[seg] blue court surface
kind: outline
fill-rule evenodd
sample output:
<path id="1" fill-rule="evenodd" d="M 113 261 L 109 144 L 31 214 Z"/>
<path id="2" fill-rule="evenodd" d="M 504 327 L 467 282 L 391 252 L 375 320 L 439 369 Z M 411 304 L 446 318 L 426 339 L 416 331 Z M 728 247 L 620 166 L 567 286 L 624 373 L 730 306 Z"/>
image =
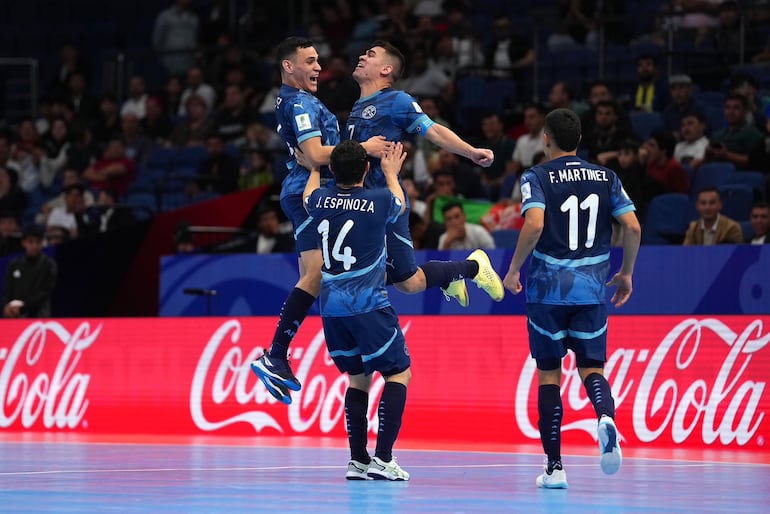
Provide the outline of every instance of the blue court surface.
<path id="1" fill-rule="evenodd" d="M 569 490 L 539 490 L 534 479 L 540 473 L 542 456 L 536 454 L 409 450 L 395 452 L 400 464 L 412 474 L 411 482 L 348 481 L 344 479 L 348 455 L 343 447 L 259 446 L 244 443 L 130 444 L 1 440 L 0 445 L 0 513 L 98 513 L 105 512 L 184 513 L 415 513 L 545 512 L 552 513 L 752 513 L 770 512 L 770 468 L 767 464 L 626 458 L 619 473 L 609 477 L 601 473 L 596 456 L 564 456 L 569 485 Z"/>

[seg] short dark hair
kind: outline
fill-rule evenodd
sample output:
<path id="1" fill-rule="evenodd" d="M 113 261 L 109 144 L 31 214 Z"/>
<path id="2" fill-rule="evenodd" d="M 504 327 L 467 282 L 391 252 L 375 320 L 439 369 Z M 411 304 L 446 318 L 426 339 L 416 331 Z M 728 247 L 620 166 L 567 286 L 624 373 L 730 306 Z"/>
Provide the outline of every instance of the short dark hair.
<path id="1" fill-rule="evenodd" d="M 392 77 L 394 81 L 398 80 L 401 76 L 406 66 L 406 61 L 402 52 L 395 46 L 389 42 L 384 40 L 377 40 L 372 43 L 371 48 L 376 47 L 380 47 L 384 49 L 387 55 L 391 56 L 396 62 L 393 63 L 393 70 Z"/>
<path id="2" fill-rule="evenodd" d="M 676 146 L 676 140 L 673 134 L 663 129 L 658 129 L 651 132 L 650 139 L 654 140 L 661 149 L 662 149 L 668 158 L 672 157 Z"/>
<path id="3" fill-rule="evenodd" d="M 83 184 L 79 183 L 74 183 L 67 186 L 62 190 L 66 194 L 70 192 L 75 190 L 79 192 L 80 194 L 84 194 L 85 192 L 85 187 Z"/>
<path id="4" fill-rule="evenodd" d="M 719 191 L 716 187 L 712 186 L 705 186 L 700 188 L 697 192 L 696 198 L 701 195 L 699 194 L 706 193 L 710 193 L 712 192 L 717 194 L 718 198 L 722 199 L 721 198 Z"/>
<path id="5" fill-rule="evenodd" d="M 339 185 L 345 185 L 349 186 L 359 183 L 362 179 L 364 175 L 368 161 L 366 152 L 361 144 L 353 140 L 345 140 L 336 146 L 332 152 L 330 158 L 330 166 L 336 178 Z"/>
<path id="6" fill-rule="evenodd" d="M 276 57 L 279 68 L 281 67 L 281 63 L 282 61 L 291 57 L 296 54 L 297 50 L 307 48 L 314 46 L 313 41 L 307 38 L 292 36 L 283 40 L 278 46 L 276 52 Z"/>
<path id="7" fill-rule="evenodd" d="M 629 137 L 622 140 L 619 145 L 618 149 L 619 151 L 628 150 L 632 151 L 636 153 L 639 149 L 641 145 L 640 141 L 638 139 Z"/>
<path id="8" fill-rule="evenodd" d="M 681 118 L 683 119 L 687 117 L 695 117 L 699 122 L 704 123 L 707 121 L 705 113 L 700 110 L 696 109 L 691 109 L 693 110 L 689 110 L 682 114 Z"/>
<path id="9" fill-rule="evenodd" d="M 551 111 L 545 118 L 544 132 L 548 134 L 552 142 L 562 151 L 569 152 L 576 150 L 580 140 L 581 134 L 581 124 L 579 116 L 573 111 L 562 108 Z"/>
<path id="10" fill-rule="evenodd" d="M 726 96 L 724 101 L 726 105 L 728 100 L 736 100 L 741 104 L 743 109 L 748 109 L 749 106 L 747 98 L 743 95 L 739 93 L 731 93 Z"/>
<path id="11" fill-rule="evenodd" d="M 450 201 L 443 205 L 442 210 L 442 215 L 454 208 L 459 208 L 464 213 L 464 209 L 462 203 L 455 201 Z"/>
<path id="12" fill-rule="evenodd" d="M 770 209 L 770 205 L 768 202 L 762 201 L 757 201 L 752 204 L 751 210 L 752 209 Z"/>

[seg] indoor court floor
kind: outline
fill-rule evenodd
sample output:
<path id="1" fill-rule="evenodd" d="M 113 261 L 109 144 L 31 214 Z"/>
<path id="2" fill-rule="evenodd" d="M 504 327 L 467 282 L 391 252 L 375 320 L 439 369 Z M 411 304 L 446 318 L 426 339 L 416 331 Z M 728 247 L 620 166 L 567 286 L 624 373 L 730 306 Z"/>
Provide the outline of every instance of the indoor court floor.
<path id="1" fill-rule="evenodd" d="M 770 467 L 765 456 L 734 463 L 727 452 L 715 459 L 687 460 L 684 455 L 661 451 L 651 458 L 626 454 L 621 471 L 612 477 L 601 474 L 596 454 L 564 455 L 569 486 L 568 490 L 542 490 L 535 487 L 535 478 L 542 470 L 542 458 L 535 445 L 512 452 L 462 451 L 398 449 L 395 454 L 400 464 L 412 474 L 411 482 L 346 481 L 344 477 L 348 456 L 344 440 L 322 445 L 307 439 L 264 440 L 253 438 L 195 438 L 182 441 L 162 440 L 98 441 L 56 436 L 31 437 L 0 433 L 0 513 L 90 513 L 113 512 L 142 513 L 356 513 L 484 513 L 488 512 L 555 513 L 770 513 Z"/>

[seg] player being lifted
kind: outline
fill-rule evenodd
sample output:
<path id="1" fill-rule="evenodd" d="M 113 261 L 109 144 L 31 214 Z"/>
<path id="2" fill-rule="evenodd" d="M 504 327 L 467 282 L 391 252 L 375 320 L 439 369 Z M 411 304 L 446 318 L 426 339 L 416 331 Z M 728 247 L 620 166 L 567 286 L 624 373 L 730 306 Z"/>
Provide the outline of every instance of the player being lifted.
<path id="1" fill-rule="evenodd" d="M 392 90 L 391 86 L 404 69 L 404 58 L 398 50 L 387 42 L 376 42 L 360 59 L 353 75 L 361 87 L 361 97 L 355 104 L 345 136 L 367 145 L 377 141 L 400 142 L 411 134 L 419 134 L 445 149 L 467 157 L 482 166 L 489 166 L 494 159 L 491 150 L 472 147 L 447 128 L 435 123 L 421 111 L 415 99 L 404 92 Z M 464 278 L 470 278 L 496 301 L 502 301 L 504 294 L 502 282 L 483 250 L 476 250 L 464 261 L 433 261 L 417 266 L 408 226 L 408 204 L 407 209 L 394 224 L 388 224 L 386 243 L 389 264 L 387 268 L 388 281 L 400 291 L 411 294 L 433 287 L 440 287 L 448 299 L 453 296 L 463 307 L 469 304 Z M 314 259 L 304 261 L 307 284 L 298 284 L 284 305 L 273 342 L 267 353 L 252 363 L 251 367 L 272 395 L 285 403 L 291 403 L 290 390 L 300 390 L 301 384 L 294 375 L 288 362 L 288 346 L 310 307 L 320 287 L 320 263 L 316 253 Z M 303 171 L 328 164 L 332 148 L 329 143 L 322 145 L 323 151 L 312 152 L 300 144 L 295 155 Z M 379 161 L 379 154 L 366 147 L 372 161 L 366 187 L 386 187 Z M 296 215 L 301 224 L 294 224 L 299 249 L 299 237 L 319 237 L 311 226 L 313 218 Z M 296 114 L 290 121 L 292 129 L 302 129 L 307 123 L 300 125 Z M 283 59 L 282 68 L 288 75 L 290 59 Z M 313 69 L 321 70 L 317 63 L 317 54 L 313 48 Z M 276 112 L 280 124 L 284 115 L 277 103 Z M 292 195 L 294 206 L 289 209 L 298 212 L 296 195 Z M 282 205 L 286 211 L 285 194 L 282 189 Z"/>
<path id="2" fill-rule="evenodd" d="M 536 486 L 547 488 L 567 488 L 567 477 L 562 465 L 560 432 L 563 412 L 560 390 L 562 360 L 568 349 L 573 351 L 580 376 L 598 419 L 597 434 L 600 450 L 600 466 L 606 474 L 616 473 L 621 465 L 620 437 L 614 422 L 615 406 L 609 384 L 603 374 L 606 360 L 608 315 L 605 303 L 605 281 L 610 271 L 610 247 L 613 217 L 623 228 L 623 260 L 621 268 L 606 285 L 618 287 L 610 301 L 618 308 L 629 299 L 632 289 L 632 275 L 642 233 L 633 206 L 615 172 L 575 157 L 581 132 L 579 116 L 567 109 L 557 109 L 546 115 L 543 139 L 548 162 L 525 171 L 521 177 L 522 210 L 525 220 L 504 284 L 514 294 L 521 293 L 520 269 L 531 252 L 526 291 L 526 304 L 530 351 L 538 370 L 538 409 L 541 440 L 547 459 L 544 473 L 537 477 Z"/>

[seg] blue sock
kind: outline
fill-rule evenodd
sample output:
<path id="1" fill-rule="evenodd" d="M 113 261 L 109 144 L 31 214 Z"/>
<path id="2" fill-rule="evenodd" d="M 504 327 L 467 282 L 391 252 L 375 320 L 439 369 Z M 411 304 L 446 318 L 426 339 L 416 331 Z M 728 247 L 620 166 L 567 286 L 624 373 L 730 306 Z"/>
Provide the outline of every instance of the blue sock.
<path id="1" fill-rule="evenodd" d="M 288 355 L 288 348 L 292 340 L 316 298 L 304 290 L 295 287 L 288 296 L 285 301 L 281 310 L 278 323 L 268 355 L 272 357 L 286 359 Z"/>
<path id="2" fill-rule="evenodd" d="M 345 398 L 345 405 L 346 425 L 348 436 L 351 455 L 351 459 L 366 464 L 370 463 L 370 458 L 367 448 L 367 419 L 366 415 L 368 406 L 368 392 L 353 388 L 348 388 Z"/>
<path id="3" fill-rule="evenodd" d="M 385 382 L 378 409 L 379 424 L 375 456 L 387 463 L 392 460 L 392 449 L 400 430 L 406 399 L 407 388 L 402 384 L 395 382 Z"/>
<path id="4" fill-rule="evenodd" d="M 539 419 L 538 424 L 540 432 L 542 445 L 549 462 L 549 468 L 552 469 L 550 464 L 561 460 L 560 453 L 560 434 L 563 411 L 559 385 L 549 384 L 546 385 L 540 385 L 538 389 L 538 407 Z"/>
<path id="5" fill-rule="evenodd" d="M 439 287 L 446 288 L 453 281 L 465 278 L 474 278 L 479 271 L 477 262 L 468 260 L 464 261 L 437 261 L 433 260 L 419 266 L 424 272 L 426 279 L 426 289 L 434 287 Z"/>
<path id="6" fill-rule="evenodd" d="M 598 419 L 604 414 L 614 419 L 615 415 L 615 409 L 614 400 L 611 393 L 611 389 L 608 382 L 604 376 L 597 373 L 592 373 L 585 379 L 584 384 L 587 394 L 595 410 Z"/>

